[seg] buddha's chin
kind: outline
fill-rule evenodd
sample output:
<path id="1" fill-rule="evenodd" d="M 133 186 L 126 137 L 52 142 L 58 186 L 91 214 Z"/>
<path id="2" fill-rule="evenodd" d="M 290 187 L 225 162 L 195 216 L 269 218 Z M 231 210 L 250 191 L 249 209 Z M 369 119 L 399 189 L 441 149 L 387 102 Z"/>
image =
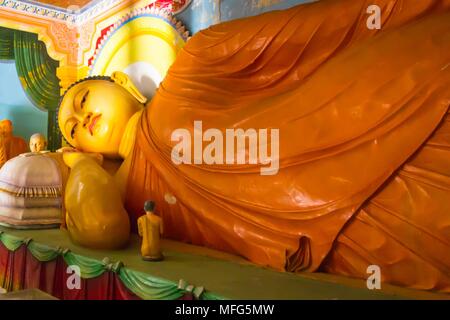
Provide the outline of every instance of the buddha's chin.
<path id="1" fill-rule="evenodd" d="M 113 146 L 117 147 L 116 153 L 118 153 L 119 148 L 125 129 L 125 127 L 120 125 L 112 125 L 112 126 L 108 128 L 108 131 L 102 136 L 104 136 L 103 141 L 107 141 L 102 145 L 109 146 Z"/>
<path id="2" fill-rule="evenodd" d="M 98 153 L 104 156 L 105 158 L 110 159 L 116 159 L 120 158 L 119 153 L 119 143 L 106 140 L 104 140 L 100 143 L 90 145 L 90 147 L 81 148 L 84 152 L 93 153 Z M 109 147 L 111 146 L 116 146 L 114 147 Z M 108 141 L 109 142 L 104 142 L 104 141 Z M 97 147 L 94 146 L 97 145 Z"/>

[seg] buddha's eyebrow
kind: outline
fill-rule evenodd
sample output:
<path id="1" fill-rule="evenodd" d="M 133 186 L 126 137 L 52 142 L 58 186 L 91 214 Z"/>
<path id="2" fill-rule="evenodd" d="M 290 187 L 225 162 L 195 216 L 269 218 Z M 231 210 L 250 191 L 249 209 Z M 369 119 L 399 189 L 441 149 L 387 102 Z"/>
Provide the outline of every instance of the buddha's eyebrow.
<path id="1" fill-rule="evenodd" d="M 73 106 L 74 110 L 77 110 L 81 108 L 81 104 L 82 102 L 89 92 L 89 90 L 87 89 L 80 89 L 75 95 L 73 101 Z"/>
<path id="2" fill-rule="evenodd" d="M 77 107 L 76 103 L 77 105 L 78 98 L 77 100 L 79 93 L 80 95 L 81 90 L 79 91 L 74 95 L 73 102 L 73 108 L 75 111 Z"/>

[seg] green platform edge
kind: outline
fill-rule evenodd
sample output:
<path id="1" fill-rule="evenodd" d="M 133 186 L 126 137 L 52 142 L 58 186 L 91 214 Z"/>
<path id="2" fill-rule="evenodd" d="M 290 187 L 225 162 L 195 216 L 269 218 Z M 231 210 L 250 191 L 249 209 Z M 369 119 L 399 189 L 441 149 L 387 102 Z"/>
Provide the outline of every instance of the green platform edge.
<path id="1" fill-rule="evenodd" d="M 178 283 L 151 276 L 147 274 L 126 268 L 121 261 L 112 262 L 108 257 L 101 261 L 96 259 L 90 258 L 71 252 L 70 249 L 59 247 L 55 248 L 35 241 L 31 238 L 24 238 L 8 234 L 0 229 L 0 241 L 9 251 L 13 252 L 19 249 L 24 244 L 30 253 L 40 262 L 47 262 L 52 261 L 61 256 L 69 267 L 75 265 L 80 268 L 81 278 L 86 279 L 96 278 L 106 272 L 112 272 L 116 273 L 123 284 L 132 292 L 142 299 L 151 300 L 176 300 L 191 292 L 197 298 L 201 300 L 225 300 L 226 298 L 220 296 L 206 291 L 201 287 L 196 287 L 188 284 L 182 280 Z"/>
<path id="2" fill-rule="evenodd" d="M 379 300 L 416 299 L 423 300 L 450 300 L 450 294 L 404 288 L 383 283 L 381 290 L 367 290 L 366 279 L 356 279 L 317 272 L 313 273 L 293 273 L 276 271 L 269 268 L 253 264 L 242 258 L 208 249 L 180 243 L 166 239 L 162 243 L 165 259 L 161 262 L 144 262 L 139 254 L 141 239 L 136 235 L 131 235 L 129 244 L 125 248 L 116 250 L 97 250 L 85 248 L 74 243 L 67 231 L 62 229 L 22 230 L 0 226 L 0 241 L 12 249 L 16 249 L 25 244 L 30 252 L 40 255 L 42 260 L 50 260 L 60 255 L 70 263 L 81 264 L 83 277 L 92 277 L 107 270 L 116 273 L 121 282 L 125 279 L 124 285 L 143 299 L 175 299 L 187 292 L 192 292 L 199 300 L 279 300 Z M 89 271 L 89 266 L 95 266 Z"/>

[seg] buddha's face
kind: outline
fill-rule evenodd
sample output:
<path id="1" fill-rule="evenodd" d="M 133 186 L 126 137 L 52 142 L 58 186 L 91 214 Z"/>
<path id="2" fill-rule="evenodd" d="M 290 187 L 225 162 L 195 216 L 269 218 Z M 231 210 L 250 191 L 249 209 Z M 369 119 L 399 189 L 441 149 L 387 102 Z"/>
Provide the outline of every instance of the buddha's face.
<path id="1" fill-rule="evenodd" d="M 129 92 L 119 85 L 113 82 L 102 80 L 88 80 L 80 83 L 71 88 L 65 95 L 60 106 L 58 120 L 61 131 L 66 140 L 74 147 L 85 152 L 95 152 L 100 153 L 110 158 L 114 158 L 118 156 L 118 152 L 121 140 L 127 124 L 131 117 L 143 107 Z"/>

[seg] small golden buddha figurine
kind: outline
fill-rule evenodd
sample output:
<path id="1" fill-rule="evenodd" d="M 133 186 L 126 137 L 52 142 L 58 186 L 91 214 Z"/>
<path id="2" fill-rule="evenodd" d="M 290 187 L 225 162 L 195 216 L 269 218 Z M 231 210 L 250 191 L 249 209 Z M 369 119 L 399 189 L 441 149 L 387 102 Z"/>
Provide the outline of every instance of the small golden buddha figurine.
<path id="1" fill-rule="evenodd" d="M 29 147 L 31 152 L 42 152 L 47 151 L 47 141 L 44 135 L 43 135 L 39 133 L 36 133 L 32 135 L 29 142 Z"/>
<path id="2" fill-rule="evenodd" d="M 151 201 L 146 201 L 144 207 L 146 215 L 140 217 L 137 222 L 139 234 L 143 239 L 141 247 L 141 253 L 144 260 L 149 261 L 160 261 L 164 259 L 161 249 L 160 240 L 160 236 L 163 232 L 163 226 L 162 219 L 154 213 L 155 202 Z"/>

